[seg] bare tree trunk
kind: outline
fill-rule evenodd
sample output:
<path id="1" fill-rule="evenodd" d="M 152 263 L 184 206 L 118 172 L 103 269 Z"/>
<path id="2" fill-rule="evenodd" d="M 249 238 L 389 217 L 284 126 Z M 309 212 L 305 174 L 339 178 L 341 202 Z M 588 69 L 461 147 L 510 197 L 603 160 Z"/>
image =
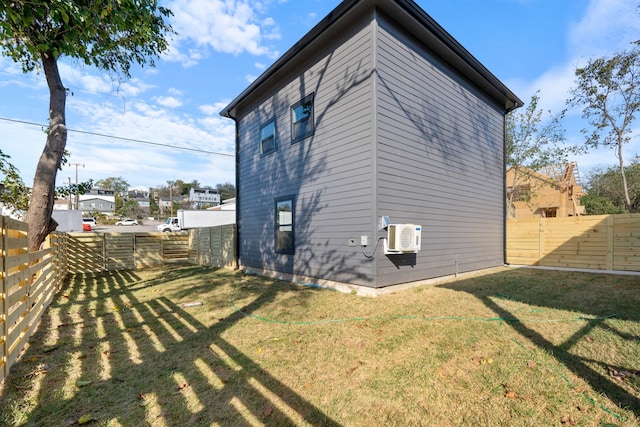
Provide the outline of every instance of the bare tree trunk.
<path id="1" fill-rule="evenodd" d="M 625 206 L 628 212 L 633 213 L 634 211 L 631 202 L 629 194 L 627 181 L 624 166 L 622 154 L 622 144 L 619 140 L 618 145 L 618 152 L 619 166 L 622 179 L 625 201 Z"/>
<path id="2" fill-rule="evenodd" d="M 32 194 L 26 220 L 29 225 L 29 251 L 37 251 L 49 233 L 55 230 L 58 224 L 51 218 L 55 197 L 55 185 L 56 175 L 61 163 L 66 145 L 67 133 L 65 117 L 66 91 L 61 81 L 57 64 L 57 59 L 51 54 L 42 54 L 41 59 L 50 93 L 49 118 L 49 127 L 46 144 L 39 160 L 36 170 L 32 190 Z"/>
<path id="3" fill-rule="evenodd" d="M 514 195 L 518 181 L 517 182 L 518 170 L 518 166 L 513 166 L 515 167 L 512 167 L 514 173 L 513 175 L 513 179 L 511 187 L 511 191 L 507 199 L 507 206 L 508 218 L 512 219 L 515 218 L 515 209 L 512 216 L 511 210 L 513 203 Z"/>

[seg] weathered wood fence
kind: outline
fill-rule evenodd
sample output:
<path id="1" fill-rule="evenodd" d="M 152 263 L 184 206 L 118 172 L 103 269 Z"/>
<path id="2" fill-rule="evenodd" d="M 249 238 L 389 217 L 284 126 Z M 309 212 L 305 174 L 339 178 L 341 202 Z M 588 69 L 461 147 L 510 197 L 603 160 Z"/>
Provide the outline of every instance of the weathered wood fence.
<path id="1" fill-rule="evenodd" d="M 235 267 L 235 225 L 225 225 L 216 227 L 196 229 L 191 230 L 187 233 L 167 233 L 155 232 L 133 233 L 68 233 L 69 242 L 68 249 L 68 273 L 120 270 L 130 270 L 160 266 L 167 263 L 178 262 L 215 267 Z"/>
<path id="2" fill-rule="evenodd" d="M 182 261 L 186 263 L 189 259 L 189 233 L 174 233 L 145 232 L 141 233 L 69 233 L 68 258 L 68 273 L 109 271 L 114 270 L 131 270 L 159 266 L 169 262 Z"/>
<path id="3" fill-rule="evenodd" d="M 216 267 L 236 267 L 235 249 L 236 245 L 236 226 L 233 224 L 215 227 L 190 230 L 189 239 L 189 262 L 192 264 Z"/>
<path id="4" fill-rule="evenodd" d="M 188 233 L 64 233 L 50 235 L 43 250 L 33 253 L 28 253 L 28 225 L 23 222 L 0 216 L 0 381 L 7 376 L 10 367 L 14 363 L 67 274 L 72 273 L 147 268 L 175 262 L 179 262 L 216 267 L 232 267 L 236 266 L 235 253 L 235 225 L 192 230 Z"/>
<path id="5" fill-rule="evenodd" d="M 552 218 L 513 220 L 507 221 L 507 262 L 511 264 L 610 270 L 640 271 L 640 214 L 622 214 L 620 215 L 586 216 L 563 218 Z"/>

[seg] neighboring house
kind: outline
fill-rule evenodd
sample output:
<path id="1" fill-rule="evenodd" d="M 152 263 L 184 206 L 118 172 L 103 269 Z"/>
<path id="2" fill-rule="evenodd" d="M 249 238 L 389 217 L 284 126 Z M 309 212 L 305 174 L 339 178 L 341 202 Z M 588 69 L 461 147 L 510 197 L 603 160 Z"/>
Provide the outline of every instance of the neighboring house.
<path id="1" fill-rule="evenodd" d="M 235 211 L 236 209 L 236 199 L 235 197 L 233 198 L 227 199 L 223 201 L 221 205 L 210 209 L 215 210 L 231 210 Z"/>
<path id="2" fill-rule="evenodd" d="M 508 169 L 506 175 L 507 197 L 508 204 L 510 194 L 514 192 L 511 206 L 508 206 L 508 218 L 562 217 L 585 215 L 585 207 L 580 205 L 580 199 L 584 194 L 579 175 L 577 164 L 573 162 L 568 164 L 552 166 L 543 171 L 538 172 L 525 168 L 519 168 L 517 172 L 513 167 Z M 514 187 L 514 175 L 516 181 Z"/>
<path id="3" fill-rule="evenodd" d="M 504 265 L 505 225 L 504 192 L 505 114 L 523 103 L 412 0 L 345 0 L 269 68 L 220 113 L 236 120 L 237 251 L 241 269 L 298 281 L 323 284 L 346 283 L 374 288 Z M 406 248 L 416 244 L 418 253 L 387 252 L 385 248 L 399 246 L 392 230 L 410 231 Z M 393 224 L 421 224 L 421 234 L 413 227 L 387 227 L 387 216 Z"/>
<path id="4" fill-rule="evenodd" d="M 147 211 L 148 212 L 150 208 L 150 199 L 147 197 L 134 197 L 129 200 L 131 200 L 135 201 L 138 205 L 139 207 Z"/>
<path id="5" fill-rule="evenodd" d="M 89 195 L 79 195 L 78 209 L 84 214 L 90 214 L 94 212 L 98 212 L 101 214 L 108 216 L 113 216 L 115 209 L 115 199 L 109 196 L 97 197 Z"/>
<path id="6" fill-rule="evenodd" d="M 78 209 L 84 214 L 90 214 L 94 212 L 98 212 L 109 217 L 114 215 L 115 211 L 115 191 L 113 190 L 97 188 L 93 188 L 85 194 L 79 196 L 78 205 Z"/>
<path id="7" fill-rule="evenodd" d="M 71 210 L 72 208 L 72 200 L 68 199 L 56 199 L 54 202 L 53 210 Z"/>
<path id="8" fill-rule="evenodd" d="M 149 188 L 142 186 L 138 186 L 136 187 L 132 187 L 127 190 L 128 195 L 137 199 L 140 198 L 149 198 L 150 196 L 150 192 Z"/>
<path id="9" fill-rule="evenodd" d="M 217 206 L 220 205 L 220 196 L 217 189 L 207 188 L 191 188 L 189 195 L 189 202 L 192 209 L 199 209 Z"/>
<path id="10" fill-rule="evenodd" d="M 160 198 L 158 201 L 158 205 L 161 213 L 166 214 L 171 213 L 171 203 L 170 198 Z M 175 215 L 178 209 L 187 202 L 186 197 L 182 196 L 173 196 L 172 200 L 173 206 L 173 212 Z"/>
<path id="11" fill-rule="evenodd" d="M 115 192 L 114 190 L 95 188 L 91 188 L 88 193 L 85 194 L 85 196 L 102 196 L 111 197 L 115 198 Z"/>

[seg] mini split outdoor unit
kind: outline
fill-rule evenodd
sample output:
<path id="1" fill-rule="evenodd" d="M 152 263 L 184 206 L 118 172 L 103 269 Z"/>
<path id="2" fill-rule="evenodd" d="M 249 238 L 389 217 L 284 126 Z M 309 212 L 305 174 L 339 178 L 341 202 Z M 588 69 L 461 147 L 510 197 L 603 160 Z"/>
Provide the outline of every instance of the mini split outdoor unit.
<path id="1" fill-rule="evenodd" d="M 387 230 L 388 234 L 385 243 L 385 254 L 417 253 L 420 249 L 421 243 L 421 226 L 413 224 L 389 224 Z"/>

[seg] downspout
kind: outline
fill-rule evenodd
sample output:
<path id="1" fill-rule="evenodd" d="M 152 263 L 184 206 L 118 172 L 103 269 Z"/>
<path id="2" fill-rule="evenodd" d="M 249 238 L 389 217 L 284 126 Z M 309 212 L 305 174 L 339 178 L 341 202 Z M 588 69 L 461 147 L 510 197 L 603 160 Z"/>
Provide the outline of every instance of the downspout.
<path id="1" fill-rule="evenodd" d="M 506 166 L 507 162 L 507 149 L 506 145 L 507 137 L 507 128 L 506 124 L 508 111 L 503 114 L 503 168 L 502 166 L 503 174 L 502 184 L 503 188 L 502 196 L 503 212 L 503 262 L 506 266 L 508 264 L 507 259 L 507 221 L 508 209 L 506 199 L 506 192 L 507 188 L 506 184 L 507 176 Z"/>
<path id="2" fill-rule="evenodd" d="M 235 180 L 236 196 L 235 194 L 236 202 L 235 218 L 236 230 L 236 243 L 234 249 L 235 264 L 234 269 L 238 270 L 240 267 L 240 225 L 239 221 L 240 203 L 240 193 L 239 189 L 240 179 L 240 175 L 239 142 L 240 142 L 239 135 L 239 126 L 235 117 L 228 115 L 234 122 L 235 126 Z"/>
<path id="3" fill-rule="evenodd" d="M 371 74 L 372 84 L 372 126 L 372 169 L 373 185 L 372 194 L 373 216 L 372 220 L 373 224 L 373 236 L 375 236 L 374 249 L 377 248 L 380 239 L 378 221 L 378 215 L 383 215 L 383 213 L 378 211 L 378 157 L 378 126 L 377 122 L 378 104 L 378 42 L 378 10 L 374 8 L 370 26 L 371 30 L 372 44 L 372 53 L 373 73 Z M 377 289 L 379 281 L 378 273 L 381 262 L 379 262 L 380 256 L 373 259 L 373 264 L 371 274 L 373 278 L 373 286 Z"/>

